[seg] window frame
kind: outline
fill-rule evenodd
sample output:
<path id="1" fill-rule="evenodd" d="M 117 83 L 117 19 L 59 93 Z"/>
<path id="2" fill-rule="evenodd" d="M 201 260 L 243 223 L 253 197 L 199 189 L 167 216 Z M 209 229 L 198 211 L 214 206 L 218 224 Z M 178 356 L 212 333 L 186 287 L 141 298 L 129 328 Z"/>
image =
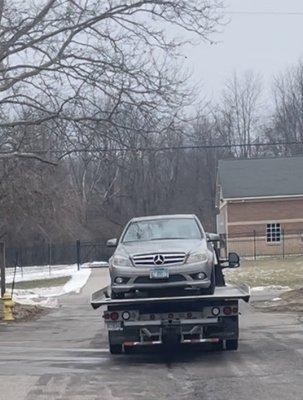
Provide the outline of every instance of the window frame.
<path id="1" fill-rule="evenodd" d="M 266 243 L 269 245 L 280 245 L 282 241 L 282 228 L 281 223 L 277 222 L 270 222 L 272 223 L 267 223 L 266 228 Z"/>

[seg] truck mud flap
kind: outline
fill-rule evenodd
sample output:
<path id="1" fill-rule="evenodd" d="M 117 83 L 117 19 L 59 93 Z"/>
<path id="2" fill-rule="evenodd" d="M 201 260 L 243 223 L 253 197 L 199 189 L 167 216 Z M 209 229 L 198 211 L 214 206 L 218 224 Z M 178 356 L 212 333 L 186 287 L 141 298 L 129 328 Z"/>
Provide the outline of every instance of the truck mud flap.
<path id="1" fill-rule="evenodd" d="M 182 335 L 181 330 L 181 325 L 179 324 L 172 324 L 170 325 L 164 325 L 162 328 L 162 343 L 166 346 L 172 347 L 177 345 L 181 343 L 181 339 Z"/>

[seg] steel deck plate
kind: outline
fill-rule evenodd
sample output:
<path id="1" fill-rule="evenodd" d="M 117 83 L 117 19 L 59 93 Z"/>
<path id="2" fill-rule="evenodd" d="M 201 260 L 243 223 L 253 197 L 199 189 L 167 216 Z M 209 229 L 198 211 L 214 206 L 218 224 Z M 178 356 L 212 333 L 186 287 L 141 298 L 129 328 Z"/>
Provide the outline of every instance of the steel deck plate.
<path id="1" fill-rule="evenodd" d="M 217 287 L 213 295 L 205 295 L 187 294 L 174 296 L 148 297 L 139 296 L 120 299 L 111 299 L 109 295 L 110 289 L 109 287 L 104 288 L 92 294 L 91 300 L 91 304 L 94 309 L 104 306 L 122 305 L 125 306 L 134 304 L 155 303 L 196 301 L 201 300 L 244 300 L 245 302 L 249 302 L 250 296 L 250 290 L 249 285 L 243 284 L 241 285 L 227 285 L 224 287 Z"/>

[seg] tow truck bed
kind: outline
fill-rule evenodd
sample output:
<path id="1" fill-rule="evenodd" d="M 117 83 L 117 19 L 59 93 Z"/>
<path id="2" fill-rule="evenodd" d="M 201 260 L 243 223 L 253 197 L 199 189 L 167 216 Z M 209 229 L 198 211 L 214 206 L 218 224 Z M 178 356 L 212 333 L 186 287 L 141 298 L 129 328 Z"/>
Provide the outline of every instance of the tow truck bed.
<path id="1" fill-rule="evenodd" d="M 108 330 L 109 340 L 109 347 L 112 354 L 118 354 L 137 346 L 165 345 L 170 346 L 177 344 L 204 343 L 214 343 L 227 350 L 236 350 L 238 346 L 239 329 L 238 325 L 239 311 L 239 300 L 248 302 L 250 298 L 250 290 L 248 286 L 244 285 L 228 285 L 216 288 L 213 295 L 200 295 L 193 293 L 178 295 L 151 297 L 138 296 L 121 299 L 110 299 L 110 288 L 101 289 L 92 295 L 91 304 L 94 309 L 105 306 L 103 317 Z"/>
<path id="2" fill-rule="evenodd" d="M 124 307 L 130 305 L 137 305 L 147 303 L 158 303 L 181 302 L 189 302 L 203 300 L 213 301 L 220 300 L 242 300 L 249 303 L 250 295 L 250 288 L 245 284 L 240 285 L 227 285 L 223 287 L 216 287 L 215 291 L 213 295 L 207 295 L 187 294 L 174 296 L 146 297 L 140 296 L 121 299 L 110 299 L 109 288 L 108 286 L 92 294 L 91 300 L 91 304 L 94 309 L 96 309 L 102 306 L 114 306 L 119 305 Z"/>

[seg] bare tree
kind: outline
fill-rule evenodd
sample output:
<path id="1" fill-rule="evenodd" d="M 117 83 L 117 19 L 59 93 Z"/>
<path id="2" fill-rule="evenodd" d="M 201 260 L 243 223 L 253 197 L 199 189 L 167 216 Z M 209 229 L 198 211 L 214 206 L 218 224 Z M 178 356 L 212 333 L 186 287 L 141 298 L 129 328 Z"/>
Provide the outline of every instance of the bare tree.
<path id="1" fill-rule="evenodd" d="M 252 149 L 251 144 L 258 138 L 260 124 L 261 90 L 261 81 L 259 76 L 247 71 L 241 79 L 235 74 L 231 80 L 227 82 L 223 91 L 222 102 L 222 107 L 219 106 L 219 113 L 217 116 L 218 128 L 223 138 L 229 144 L 234 144 L 236 143 L 244 145 L 238 150 L 237 155 L 248 157 L 252 156 Z"/>
<path id="2" fill-rule="evenodd" d="M 210 34 L 214 32 L 219 21 L 222 0 L 178 0 L 174 1 L 162 0 L 134 0 L 130 1 L 118 0 L 50 0 L 23 2 L 19 0 L 0 0 L 0 36 L 1 40 L 0 57 L 0 130 L 20 126 L 39 125 L 47 121 L 60 118 L 73 124 L 93 121 L 108 124 L 119 110 L 120 105 L 135 105 L 146 112 L 151 109 L 157 107 L 159 112 L 165 109 L 168 104 L 179 104 L 178 89 L 178 80 L 174 71 L 173 61 L 177 56 L 181 42 L 174 39 L 169 39 L 164 28 L 165 24 L 174 24 L 207 40 Z M 2 151 L 6 152 L 5 157 L 15 157 L 19 151 L 10 141 Z M 74 139 L 71 133 L 70 142 Z M 27 118 L 23 118 L 26 110 Z"/>
<path id="3" fill-rule="evenodd" d="M 288 143 L 299 142 L 303 143 L 303 64 L 301 60 L 297 65 L 289 69 L 284 73 L 275 78 L 274 83 L 274 89 L 275 109 L 271 126 L 267 129 L 266 134 L 267 137 L 270 142 L 284 142 Z M 291 155 L 302 152 L 303 146 L 287 144 L 289 145 L 276 146 L 272 150 L 277 154 Z"/>

